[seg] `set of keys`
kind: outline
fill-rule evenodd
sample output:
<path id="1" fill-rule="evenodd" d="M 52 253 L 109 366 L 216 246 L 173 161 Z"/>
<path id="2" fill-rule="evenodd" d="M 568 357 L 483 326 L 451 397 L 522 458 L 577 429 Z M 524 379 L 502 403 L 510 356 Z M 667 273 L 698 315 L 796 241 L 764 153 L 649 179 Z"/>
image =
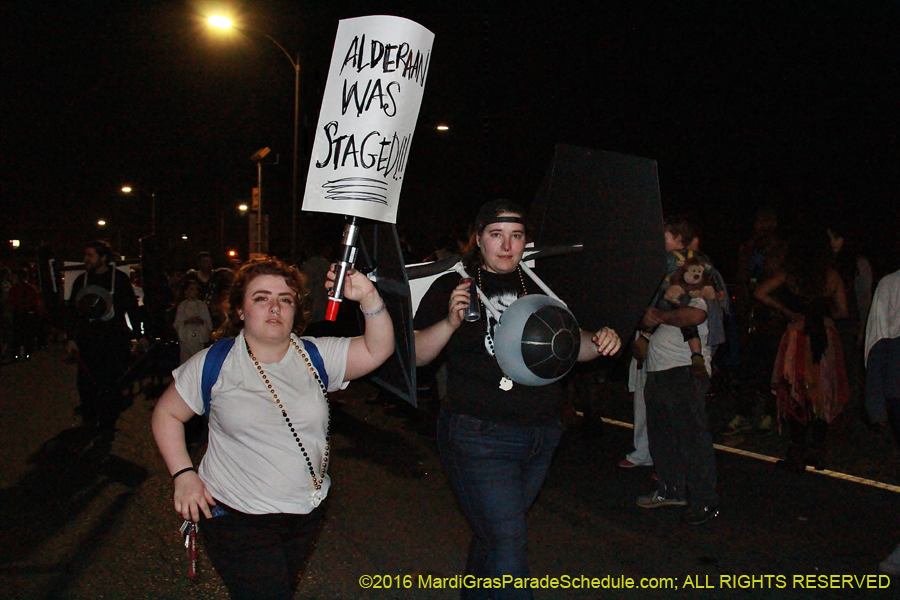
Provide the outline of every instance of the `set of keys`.
<path id="1" fill-rule="evenodd" d="M 197 576 L 197 564 L 196 535 L 199 528 L 197 523 L 186 519 L 180 527 L 180 532 L 184 539 L 184 546 L 189 558 L 189 563 L 188 576 L 192 579 Z"/>

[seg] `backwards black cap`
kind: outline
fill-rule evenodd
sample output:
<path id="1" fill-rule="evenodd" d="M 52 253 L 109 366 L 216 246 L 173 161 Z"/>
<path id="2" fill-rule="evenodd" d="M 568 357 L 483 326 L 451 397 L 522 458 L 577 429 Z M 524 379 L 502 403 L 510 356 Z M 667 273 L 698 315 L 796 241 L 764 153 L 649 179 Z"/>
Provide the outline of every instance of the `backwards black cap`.
<path id="1" fill-rule="evenodd" d="M 525 224 L 524 216 L 526 211 L 519 205 L 512 201 L 504 199 L 497 199 L 484 204 L 479 210 L 476 222 L 476 227 L 479 231 L 488 225 L 495 223 L 502 223 L 506 222 L 513 223 Z M 501 213 L 516 213 L 513 215 L 497 216 Z"/>

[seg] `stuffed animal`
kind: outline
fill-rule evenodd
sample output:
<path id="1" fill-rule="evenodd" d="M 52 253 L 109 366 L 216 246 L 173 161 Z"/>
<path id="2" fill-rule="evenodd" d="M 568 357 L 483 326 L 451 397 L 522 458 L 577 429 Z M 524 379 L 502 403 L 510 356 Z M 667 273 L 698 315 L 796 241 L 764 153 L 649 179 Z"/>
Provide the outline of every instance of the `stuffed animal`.
<path id="1" fill-rule="evenodd" d="M 708 262 L 704 262 L 695 257 L 690 257 L 668 278 L 669 285 L 665 291 L 664 300 L 673 308 L 687 305 L 692 298 L 716 299 L 716 292 L 713 286 L 712 267 Z"/>

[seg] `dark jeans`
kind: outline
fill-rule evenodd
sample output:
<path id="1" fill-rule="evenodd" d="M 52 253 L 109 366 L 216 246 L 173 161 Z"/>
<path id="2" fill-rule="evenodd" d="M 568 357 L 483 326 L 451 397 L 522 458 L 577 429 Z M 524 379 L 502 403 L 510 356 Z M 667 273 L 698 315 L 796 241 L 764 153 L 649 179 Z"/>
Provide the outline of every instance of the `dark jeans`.
<path id="1" fill-rule="evenodd" d="M 77 386 L 81 402 L 79 410 L 86 423 L 100 422 L 107 425 L 115 422 L 124 405 L 118 380 L 127 371 L 132 355 L 130 338 L 113 328 L 95 324 L 81 328 L 76 336 L 79 354 L 78 363 Z"/>
<path id="2" fill-rule="evenodd" d="M 708 428 L 705 401 L 710 380 L 694 378 L 688 366 L 648 373 L 645 389 L 645 399 L 647 410 L 647 424 L 650 450 L 660 482 L 660 489 L 666 497 L 680 500 L 687 499 L 690 503 L 705 506 L 714 506 L 718 504 L 718 497 L 715 490 L 716 476 L 714 449 Z"/>
<path id="3" fill-rule="evenodd" d="M 466 566 L 466 575 L 495 578 L 505 575 L 528 578 L 526 514 L 543 484 L 562 432 L 560 424 L 537 427 L 529 427 L 506 425 L 442 411 L 438 421 L 438 440 L 442 462 L 456 496 L 474 531 Z M 531 599 L 531 590 L 508 587 L 500 589 L 462 589 L 462 599 Z"/>
<path id="4" fill-rule="evenodd" d="M 233 600 L 290 600 L 299 583 L 299 575 L 311 550 L 322 519 L 322 508 L 318 507 L 307 515 L 283 514 L 247 515 L 226 507 L 228 514 L 210 519 L 201 516 L 200 530 L 205 550 Z"/>
<path id="5" fill-rule="evenodd" d="M 12 330 L 12 335 L 13 339 L 12 343 L 13 355 L 19 355 L 21 348 L 24 348 L 24 353 L 27 357 L 33 354 L 37 337 L 40 321 L 38 316 L 33 312 L 19 312 L 13 313 Z"/>

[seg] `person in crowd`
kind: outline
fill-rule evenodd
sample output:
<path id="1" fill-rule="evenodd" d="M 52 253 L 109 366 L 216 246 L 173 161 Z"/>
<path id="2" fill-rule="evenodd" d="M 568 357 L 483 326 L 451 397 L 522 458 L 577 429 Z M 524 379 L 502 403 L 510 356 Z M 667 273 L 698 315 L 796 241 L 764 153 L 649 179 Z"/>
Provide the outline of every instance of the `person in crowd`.
<path id="1" fill-rule="evenodd" d="M 702 264 L 707 265 L 715 297 L 707 297 L 708 321 L 710 355 L 714 355 L 716 347 L 725 342 L 724 315 L 730 310 L 724 280 L 721 275 L 712 265 L 708 257 L 699 251 L 700 238 L 699 231 L 690 218 L 684 215 L 676 215 L 667 219 L 664 226 L 664 243 L 666 251 L 666 274 L 651 306 L 657 305 L 671 285 L 672 276 L 691 258 L 698 257 Z M 640 466 L 651 466 L 653 461 L 650 451 L 646 427 L 646 408 L 644 394 L 646 371 L 644 364 L 648 345 L 652 332 L 639 330 L 632 344 L 633 357 L 629 367 L 628 388 L 633 395 L 634 407 L 634 431 L 633 436 L 634 450 L 617 464 L 622 468 L 632 468 Z M 696 376 L 703 377 L 708 374 L 697 327 L 688 327 L 681 331 L 691 352 L 692 367 Z M 688 305 L 689 299 L 678 303 Z"/>
<path id="2" fill-rule="evenodd" d="M 9 290 L 7 299 L 12 319 L 12 344 L 14 360 L 29 360 L 34 351 L 37 340 L 42 307 L 39 289 L 30 282 L 30 275 L 28 267 L 22 267 L 14 276 L 14 282 Z"/>
<path id="3" fill-rule="evenodd" d="M 885 276 L 878 284 L 873 299 L 868 317 L 864 347 L 866 372 L 866 409 L 870 421 L 876 429 L 882 430 L 889 427 L 893 434 L 895 442 L 900 448 L 900 269 Z"/>
<path id="4" fill-rule="evenodd" d="M 751 237 L 739 247 L 736 281 L 742 284 L 749 284 L 752 288 L 760 282 L 770 277 L 781 267 L 787 248 L 786 243 L 778 234 L 778 217 L 776 211 L 767 207 L 759 209 L 756 213 Z"/>
<path id="5" fill-rule="evenodd" d="M 227 302 L 231 285 L 232 285 L 235 275 L 235 270 L 227 267 L 221 267 L 213 270 L 210 287 L 211 291 L 207 301 L 207 305 L 210 313 L 214 330 L 220 328 L 227 318 Z M 322 284 L 324 287 L 324 280 Z"/>
<path id="6" fill-rule="evenodd" d="M 310 303 L 310 323 L 316 323 L 325 319 L 328 302 L 324 284 L 331 260 L 330 244 L 323 241 L 316 246 L 309 248 L 309 256 L 302 262 L 300 269 L 306 279 L 309 290 Z"/>
<path id="7" fill-rule="evenodd" d="M 211 255 L 208 251 L 203 251 L 197 254 L 197 268 L 188 270 L 185 277 L 196 280 L 202 286 L 200 299 L 208 303 L 215 292 L 215 282 L 213 276 L 213 261 Z"/>
<path id="8" fill-rule="evenodd" d="M 753 292 L 759 283 L 772 277 L 781 267 L 786 251 L 786 244 L 778 233 L 778 215 L 772 208 L 761 208 L 756 214 L 751 237 L 740 246 L 735 280 L 736 284 L 735 291 L 740 298 L 742 326 L 748 333 L 741 362 L 742 367 L 752 384 L 752 388 L 736 395 L 736 414 L 727 426 L 726 435 L 736 435 L 753 429 L 754 425 L 762 432 L 771 432 L 774 412 L 769 395 L 771 367 L 786 323 L 779 314 L 760 304 L 753 298 Z"/>
<path id="9" fill-rule="evenodd" d="M 469 304 L 480 300 L 469 296 L 468 283 L 460 283 L 460 276 L 453 272 L 437 279 L 423 297 L 415 318 L 416 366 L 426 365 L 445 353 L 448 370 L 448 392 L 442 403 L 438 424 L 438 441 L 441 458 L 456 496 L 474 531 L 465 572 L 476 577 L 528 577 L 526 514 L 539 492 L 562 433 L 559 414 L 562 386 L 558 383 L 534 387 L 514 383 L 503 373 L 494 355 L 495 320 L 484 307 L 480 321 L 464 322 L 463 313 Z M 519 205 L 507 200 L 492 201 L 481 207 L 462 262 L 481 290 L 501 310 L 525 294 L 540 293 L 537 284 L 528 284 L 520 266 L 526 243 L 525 212 Z M 617 353 L 622 343 L 616 333 L 607 327 L 592 334 L 582 331 L 579 362 Z M 493 598 L 532 598 L 531 590 L 506 588 L 493 590 Z M 462 598 L 484 598 L 490 590 L 480 589 L 462 590 Z"/>
<path id="10" fill-rule="evenodd" d="M 880 428 L 890 427 L 896 444 L 900 447 L 900 269 L 883 277 L 876 288 L 868 318 L 864 348 L 866 365 L 866 406 L 871 422 Z M 892 575 L 900 575 L 900 544 L 894 551 L 878 565 L 882 572 Z"/>
<path id="11" fill-rule="evenodd" d="M 195 415 L 206 414 L 202 374 L 210 350 L 203 350 L 173 372 L 174 380 L 161 397 L 152 415 L 152 430 L 160 452 L 174 481 L 174 509 L 183 519 L 201 523 L 199 529 L 212 563 L 234 599 L 291 599 L 322 518 L 321 504 L 329 492 L 330 416 L 326 394 L 379 367 L 394 350 L 393 328 L 385 305 L 370 279 L 352 269 L 345 280 L 345 297 L 358 302 L 365 318 L 365 334 L 355 338 L 299 338 L 306 323 L 304 280 L 298 270 L 270 257 L 248 262 L 237 271 L 229 298 L 228 319 L 217 334 L 227 337 L 236 336 L 209 395 L 209 444 L 198 471 L 194 470 L 185 441 L 184 424 Z M 330 273 L 328 285 L 333 286 L 334 272 Z"/>
<path id="12" fill-rule="evenodd" d="M 854 407 L 861 408 L 863 373 L 863 345 L 870 306 L 872 301 L 873 279 L 873 270 L 867 258 L 860 253 L 859 249 L 848 234 L 846 225 L 842 223 L 832 223 L 827 230 L 834 259 L 833 266 L 843 281 L 848 307 L 848 318 L 835 320 L 844 354 L 848 383 Z"/>
<path id="13" fill-rule="evenodd" d="M 126 371 L 132 356 L 132 339 L 145 348 L 150 345 L 142 334 L 142 323 L 137 301 L 128 275 L 115 268 L 112 248 L 104 240 L 87 243 L 84 256 L 85 272 L 76 278 L 72 288 L 70 300 L 73 316 L 68 327 L 67 351 L 78 359 L 77 385 L 81 402 L 79 410 L 85 425 L 91 427 L 100 426 L 107 430 L 112 428 L 123 405 L 117 382 Z"/>
<path id="14" fill-rule="evenodd" d="M 788 424 L 791 440 L 784 466 L 802 471 L 808 465 L 822 468 L 828 426 L 839 414 L 850 397 L 840 340 L 833 319 L 847 318 L 847 303 L 843 283 L 837 271 L 832 268 L 828 240 L 824 232 L 801 232 L 790 247 L 783 266 L 773 276 L 759 284 L 754 293 L 755 298 L 765 306 L 783 315 L 789 321 L 781 340 L 772 375 L 772 389 L 776 399 L 779 425 Z"/>
<path id="15" fill-rule="evenodd" d="M 646 406 L 648 440 L 658 477 L 657 489 L 636 499 L 637 506 L 649 509 L 671 506 L 686 507 L 681 518 L 690 525 L 700 525 L 719 515 L 714 451 L 709 431 L 705 404 L 711 372 L 707 300 L 698 297 L 691 299 L 688 305 L 669 311 L 663 311 L 654 306 L 647 309 L 642 320 L 644 328 L 657 328 L 649 340 L 645 362 L 646 376 L 644 395 Z M 706 370 L 705 375 L 698 375 L 692 357 L 692 351 L 681 329 L 686 327 L 696 327 Z"/>
<path id="16" fill-rule="evenodd" d="M 5 266 L 0 266 L 0 361 L 5 361 L 9 358 L 14 358 L 15 352 L 12 347 L 12 314 L 8 302 L 8 293 L 13 284 L 13 278 L 11 269 Z"/>
<path id="17" fill-rule="evenodd" d="M 208 307 L 200 298 L 201 286 L 196 280 L 187 279 L 184 293 L 185 299 L 178 305 L 174 323 L 174 328 L 178 334 L 180 351 L 180 363 L 182 364 L 205 347 L 210 338 L 212 330 L 212 323 Z"/>

